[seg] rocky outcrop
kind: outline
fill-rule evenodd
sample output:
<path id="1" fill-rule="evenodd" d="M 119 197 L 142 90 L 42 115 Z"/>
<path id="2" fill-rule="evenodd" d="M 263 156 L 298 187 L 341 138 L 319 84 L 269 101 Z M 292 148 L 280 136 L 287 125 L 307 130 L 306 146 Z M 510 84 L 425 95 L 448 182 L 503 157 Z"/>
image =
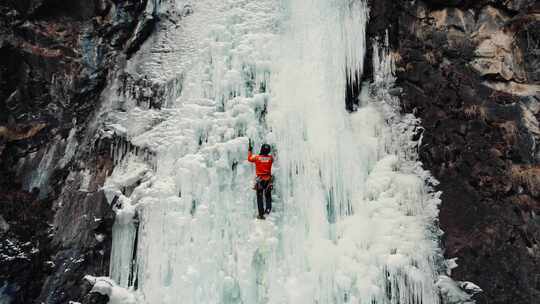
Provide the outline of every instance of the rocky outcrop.
<path id="1" fill-rule="evenodd" d="M 372 16 L 383 16 L 391 25 L 390 35 L 392 46 L 399 54 L 397 79 L 404 92 L 401 97 L 404 112 L 413 113 L 420 118 L 425 129 L 419 152 L 421 160 L 440 182 L 438 189 L 443 191 L 439 226 L 444 230 L 443 247 L 448 258 L 457 257 L 459 266 L 452 273 L 453 279 L 475 282 L 485 291 L 476 296 L 477 303 L 534 303 L 540 294 L 540 220 L 537 215 L 540 211 L 539 181 L 540 157 L 539 151 L 540 87 L 538 76 L 540 57 L 540 7 L 537 1 L 443 1 L 374 1 Z M 369 30 L 373 36 L 384 36 L 384 26 L 377 20 L 371 20 Z"/>
<path id="2" fill-rule="evenodd" d="M 145 0 L 118 1 L 114 0 L 75 1 L 41 0 L 10 0 L 0 3 L 0 281 L 0 298 L 7 298 L 14 303 L 67 303 L 71 301 L 96 304 L 104 299 L 86 295 L 90 287 L 83 279 L 84 274 L 107 275 L 109 266 L 110 237 L 114 215 L 100 188 L 108 174 L 112 171 L 111 142 L 95 139 L 94 117 L 101 103 L 101 94 L 117 66 L 121 66 L 125 59 L 136 51 L 152 31 L 153 21 Z"/>

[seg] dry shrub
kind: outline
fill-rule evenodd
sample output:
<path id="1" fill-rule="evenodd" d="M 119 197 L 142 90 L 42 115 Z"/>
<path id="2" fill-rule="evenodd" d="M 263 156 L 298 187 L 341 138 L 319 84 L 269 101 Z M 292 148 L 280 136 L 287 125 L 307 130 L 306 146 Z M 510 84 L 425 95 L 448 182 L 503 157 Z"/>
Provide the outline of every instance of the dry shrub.
<path id="1" fill-rule="evenodd" d="M 521 186 L 530 192 L 532 196 L 536 197 L 540 196 L 540 166 L 521 165 L 514 165 L 511 170 L 511 174 L 512 182 L 515 186 Z"/>
<path id="2" fill-rule="evenodd" d="M 431 50 L 430 50 L 426 52 L 424 56 L 425 57 L 427 62 L 433 65 L 437 63 L 436 57 L 434 52 Z"/>
<path id="3" fill-rule="evenodd" d="M 474 104 L 472 105 L 466 106 L 464 109 L 465 116 L 469 119 L 479 119 L 483 121 L 487 121 L 487 110 L 485 106 L 481 105 Z"/>
<path id="4" fill-rule="evenodd" d="M 4 126 L 0 126 L 0 139 L 4 138 L 8 141 L 12 141 L 26 139 L 32 137 L 46 127 L 46 124 L 42 123 L 39 123 L 22 127 L 18 126 L 14 129 L 10 129 Z"/>
<path id="5" fill-rule="evenodd" d="M 516 143 L 519 131 L 516 122 L 512 121 L 507 121 L 498 125 L 502 129 L 503 137 L 505 141 L 511 144 Z"/>

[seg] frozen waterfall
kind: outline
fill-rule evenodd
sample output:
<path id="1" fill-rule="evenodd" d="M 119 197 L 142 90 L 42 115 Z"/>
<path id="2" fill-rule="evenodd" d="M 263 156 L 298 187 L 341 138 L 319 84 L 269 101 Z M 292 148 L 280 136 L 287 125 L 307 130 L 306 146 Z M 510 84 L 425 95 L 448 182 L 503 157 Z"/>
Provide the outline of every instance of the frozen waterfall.
<path id="1" fill-rule="evenodd" d="M 107 136 L 126 139 L 112 148 L 117 166 L 103 188 L 118 214 L 114 228 L 110 278 L 120 287 L 109 288 L 112 303 L 295 303 L 435 304 L 440 302 L 436 283 L 440 266 L 439 231 L 436 225 L 439 199 L 430 186 L 435 182 L 416 159 L 416 144 L 411 139 L 420 125 L 413 116 L 399 114 L 398 99 L 387 92 L 394 84 L 394 56 L 386 49 L 384 41 L 374 44 L 374 82 L 363 84 L 359 109 L 351 114 L 344 109 L 347 78 L 358 80 L 362 72 L 366 48 L 365 31 L 369 10 L 363 0 L 178 0 L 163 2 L 152 9 L 166 15 L 157 31 L 125 68 L 127 74 L 167 88 L 161 108 L 143 107 L 127 94 L 120 94 L 121 79 L 109 87 L 110 102 L 102 113 Z M 257 149 L 263 141 L 274 146 L 275 166 L 274 211 L 266 221 L 255 220 L 255 194 L 252 188 L 254 169 L 246 160 L 248 138 L 254 139 Z"/>

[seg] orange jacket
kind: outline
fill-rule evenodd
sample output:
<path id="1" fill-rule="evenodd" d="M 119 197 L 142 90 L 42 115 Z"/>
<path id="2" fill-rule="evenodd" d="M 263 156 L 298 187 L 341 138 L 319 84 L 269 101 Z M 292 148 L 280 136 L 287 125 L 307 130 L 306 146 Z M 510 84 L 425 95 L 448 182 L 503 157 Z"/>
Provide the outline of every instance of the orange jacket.
<path id="1" fill-rule="evenodd" d="M 253 155 L 251 151 L 249 151 L 248 154 L 248 161 L 251 162 L 255 163 L 256 169 L 256 176 L 264 180 L 267 180 L 271 178 L 271 172 L 273 161 L 273 157 L 270 155 Z"/>

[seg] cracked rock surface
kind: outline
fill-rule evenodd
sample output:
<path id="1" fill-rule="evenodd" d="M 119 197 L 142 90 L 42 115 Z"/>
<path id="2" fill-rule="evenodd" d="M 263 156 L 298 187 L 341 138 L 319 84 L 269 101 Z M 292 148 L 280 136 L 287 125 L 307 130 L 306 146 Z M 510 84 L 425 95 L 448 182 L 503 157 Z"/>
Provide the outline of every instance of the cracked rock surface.
<path id="1" fill-rule="evenodd" d="M 109 0 L 88 1 L 84 0 L 63 1 L 53 0 L 8 0 L 0 3 L 0 289 L 3 297 L 12 303 L 106 303 L 107 297 L 87 294 L 91 287 L 83 279 L 84 274 L 107 275 L 109 268 L 110 238 L 114 215 L 100 188 L 112 168 L 112 163 L 107 142 L 94 140 L 95 130 L 91 123 L 101 102 L 101 93 L 118 66 L 145 41 L 151 28 L 144 32 L 136 31 L 147 4 L 146 0 L 113 1 Z"/>

